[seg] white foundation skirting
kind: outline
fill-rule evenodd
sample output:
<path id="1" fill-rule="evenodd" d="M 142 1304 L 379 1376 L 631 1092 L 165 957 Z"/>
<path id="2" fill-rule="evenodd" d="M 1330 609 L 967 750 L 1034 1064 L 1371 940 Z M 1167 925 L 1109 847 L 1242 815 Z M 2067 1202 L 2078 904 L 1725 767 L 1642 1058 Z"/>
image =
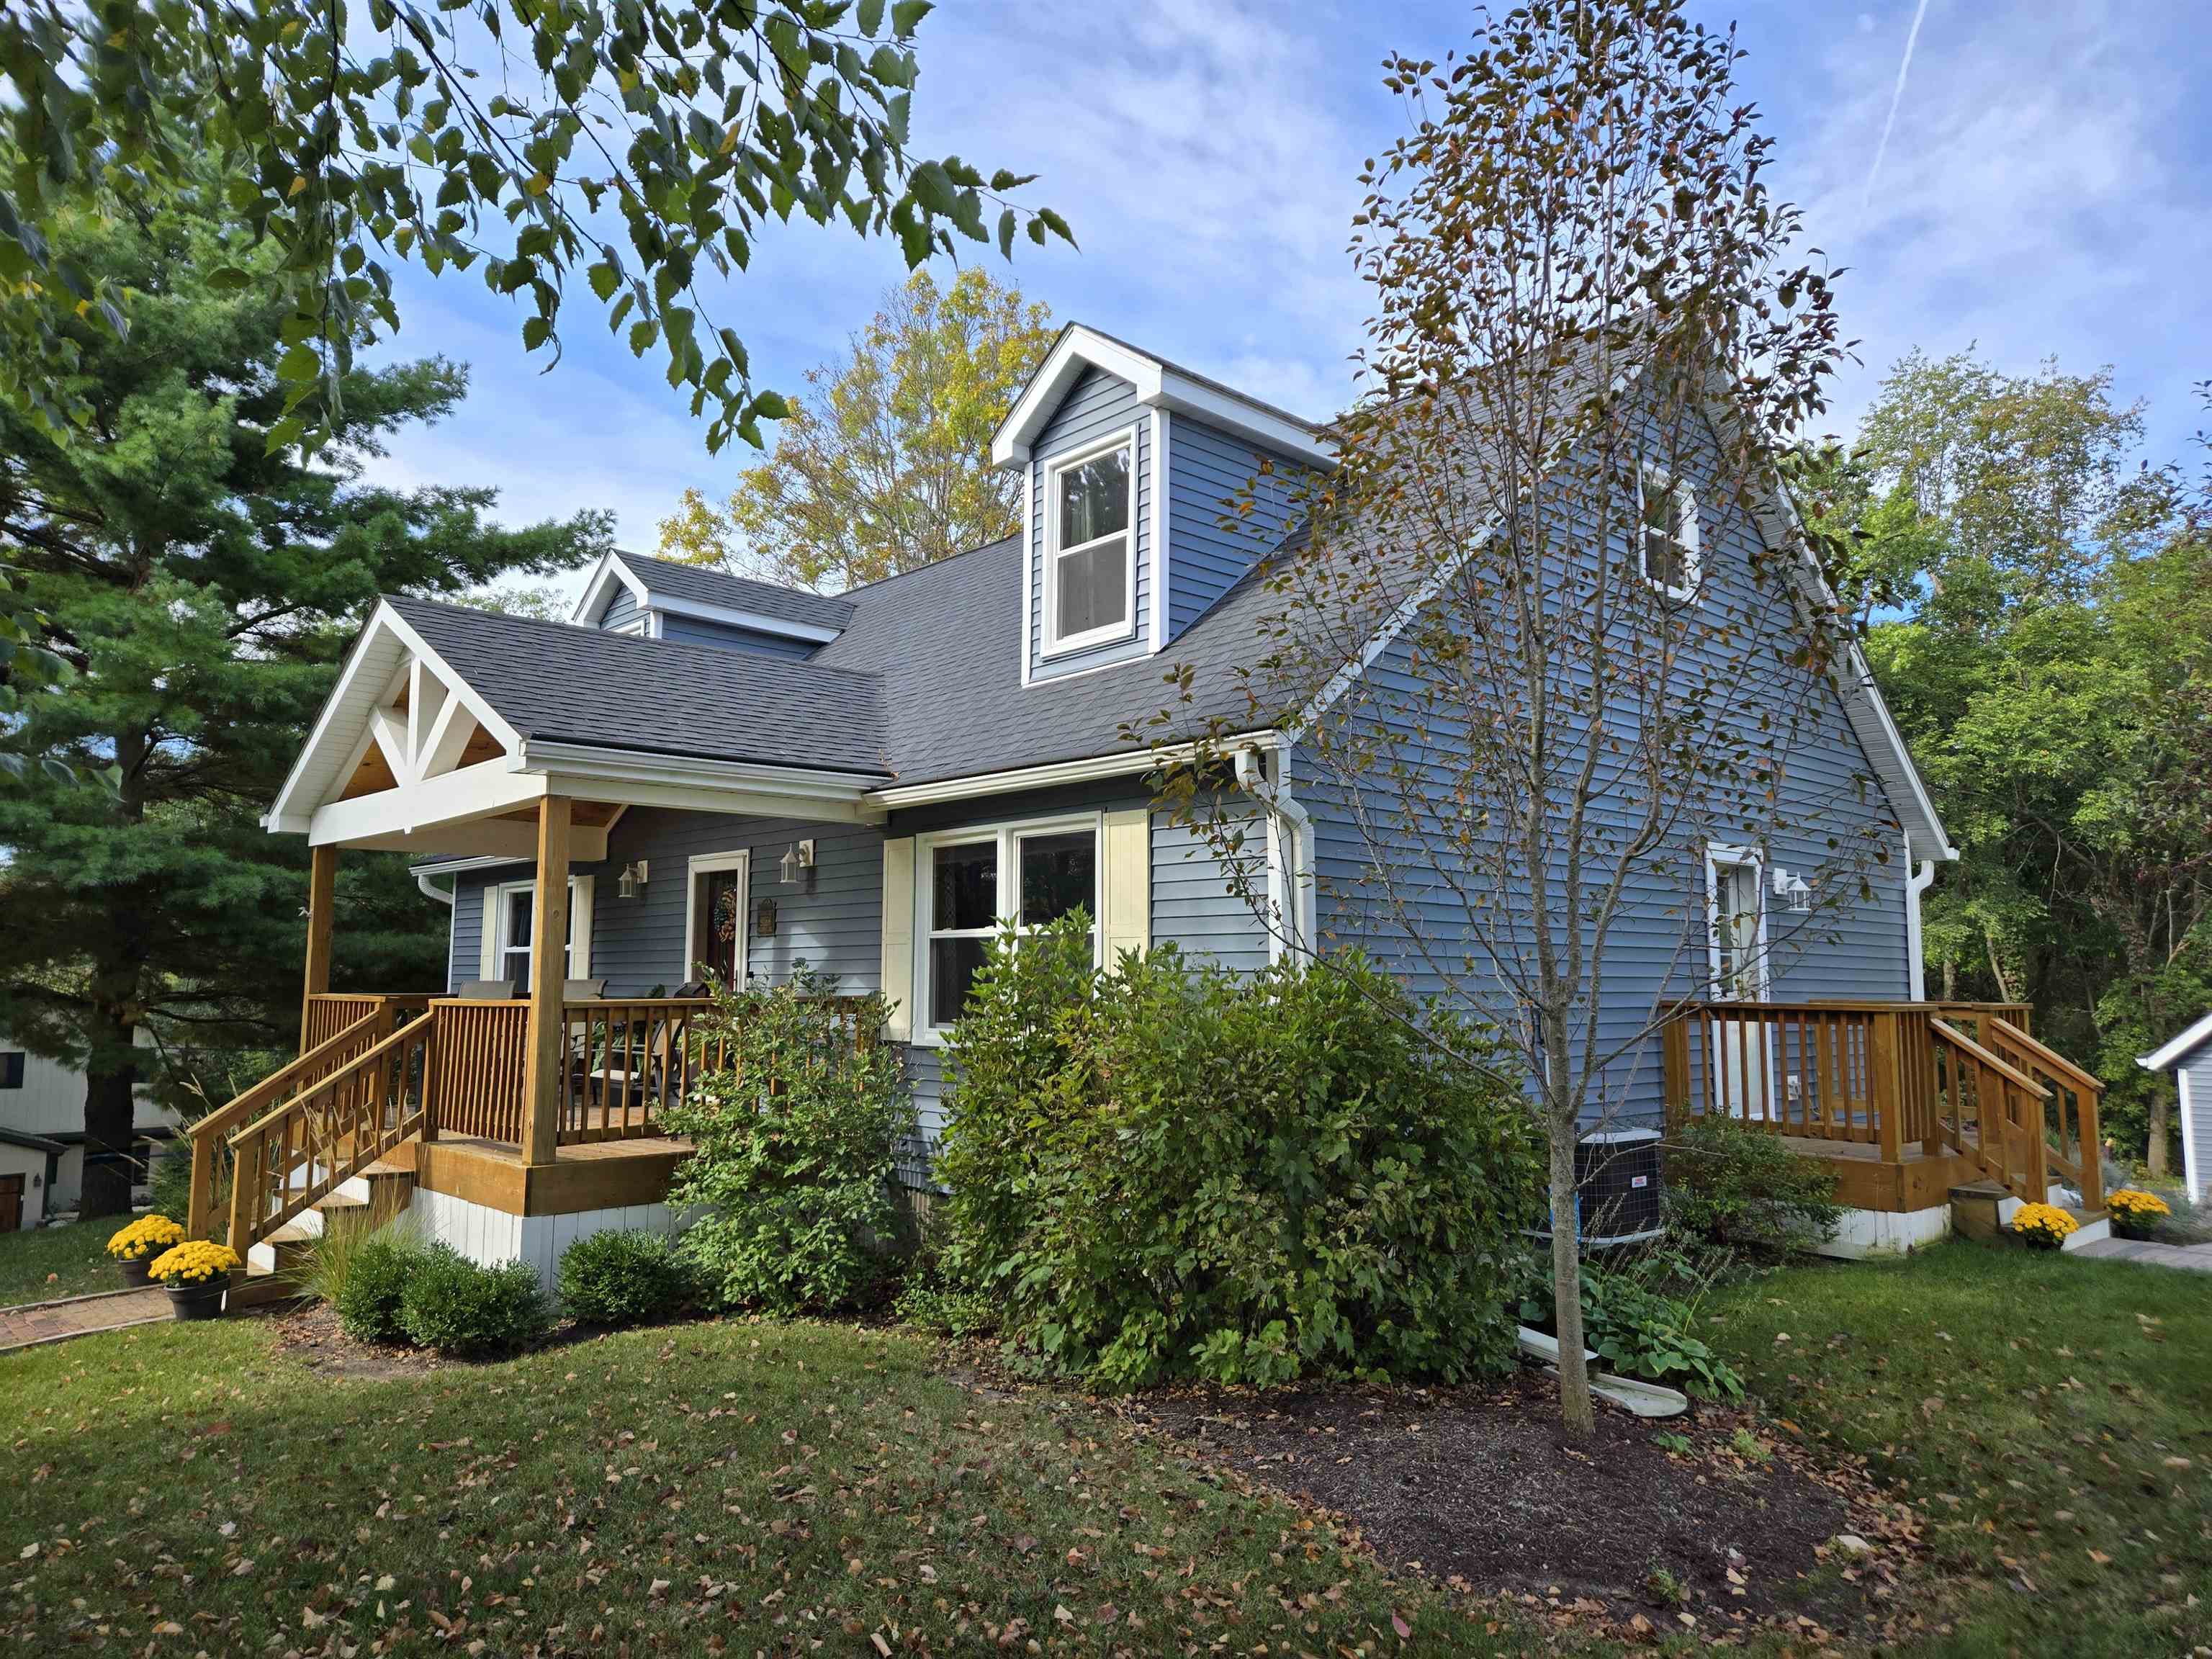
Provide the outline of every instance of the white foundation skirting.
<path id="1" fill-rule="evenodd" d="M 1828 1241 L 1816 1248 L 1815 1254 L 1844 1260 L 1859 1260 L 1875 1256 L 1903 1255 L 1946 1237 L 1951 1232 L 1951 1208 L 1948 1203 L 1909 1212 L 1893 1212 L 1848 1208 L 1844 1210 L 1837 1230 Z"/>
<path id="2" fill-rule="evenodd" d="M 635 1230 L 675 1231 L 679 1218 L 671 1206 L 661 1203 L 539 1217 L 522 1217 L 417 1187 L 405 1212 L 420 1237 L 444 1243 L 479 1265 L 495 1266 L 520 1259 L 529 1263 L 549 1293 L 556 1288 L 559 1256 L 576 1239 L 603 1231 Z"/>

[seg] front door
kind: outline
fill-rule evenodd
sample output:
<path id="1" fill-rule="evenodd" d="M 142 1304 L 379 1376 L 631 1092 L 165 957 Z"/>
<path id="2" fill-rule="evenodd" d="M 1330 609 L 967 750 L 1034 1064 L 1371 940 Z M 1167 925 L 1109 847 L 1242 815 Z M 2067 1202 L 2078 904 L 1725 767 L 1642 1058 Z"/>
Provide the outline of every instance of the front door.
<path id="1" fill-rule="evenodd" d="M 687 924 L 686 979 L 705 973 L 726 986 L 742 986 L 746 974 L 746 944 L 749 925 L 749 855 L 743 852 L 695 858 L 690 860 L 690 911 Z"/>
<path id="2" fill-rule="evenodd" d="M 21 1229 L 25 1176 L 19 1172 L 0 1176 L 0 1233 L 12 1232 Z"/>
<path id="3" fill-rule="evenodd" d="M 1718 1002 L 1761 1003 L 1768 1000 L 1769 986 L 1763 910 L 1762 866 L 1755 852 L 1717 847 L 1708 856 L 1708 896 L 1712 998 Z M 1766 1025 L 1755 1019 L 1731 1019 L 1723 1016 L 1713 1021 L 1713 1073 L 1722 1108 L 1735 1116 L 1763 1120 L 1769 1116 L 1771 1065 Z"/>

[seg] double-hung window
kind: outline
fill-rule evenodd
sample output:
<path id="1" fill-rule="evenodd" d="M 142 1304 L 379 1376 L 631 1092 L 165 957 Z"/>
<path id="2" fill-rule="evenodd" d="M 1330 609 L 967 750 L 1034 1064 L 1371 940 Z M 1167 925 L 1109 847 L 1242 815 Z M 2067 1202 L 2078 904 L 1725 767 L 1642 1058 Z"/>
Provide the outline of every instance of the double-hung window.
<path id="1" fill-rule="evenodd" d="M 1080 908 L 1093 922 L 1090 935 L 1094 963 L 1098 949 L 1099 880 L 1099 826 L 1095 816 L 1079 822 L 1017 825 L 952 833 L 927 841 L 926 890 L 920 895 L 925 937 L 920 1004 L 927 1011 L 927 1028 L 939 1033 L 957 1021 L 995 934 L 1006 921 L 1027 933 Z"/>
<path id="2" fill-rule="evenodd" d="M 488 979 L 513 981 L 518 995 L 526 994 L 532 982 L 535 927 L 535 884 L 522 881 L 487 889 L 487 925 L 491 935 L 483 962 Z M 563 978 L 580 977 L 579 956 L 588 968 L 591 930 L 591 890 L 584 878 L 570 877 L 568 933 L 563 950 Z"/>
<path id="3" fill-rule="evenodd" d="M 1670 599 L 1687 601 L 1696 597 L 1700 578 L 1698 522 L 1695 498 L 1687 482 L 1674 483 L 1659 468 L 1647 465 L 1639 471 L 1638 555 L 1644 580 Z"/>
<path id="4" fill-rule="evenodd" d="M 1048 466 L 1048 535 L 1046 552 L 1046 648 L 1055 653 L 1126 637 L 1133 631 L 1134 574 L 1134 434 L 1125 434 L 1110 444 Z"/>

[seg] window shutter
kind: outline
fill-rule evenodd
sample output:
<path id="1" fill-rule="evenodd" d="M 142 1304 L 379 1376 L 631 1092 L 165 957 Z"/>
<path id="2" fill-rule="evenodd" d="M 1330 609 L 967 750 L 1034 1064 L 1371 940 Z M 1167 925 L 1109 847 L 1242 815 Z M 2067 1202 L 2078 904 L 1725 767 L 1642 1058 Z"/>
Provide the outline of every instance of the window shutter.
<path id="1" fill-rule="evenodd" d="M 501 924 L 499 890 L 495 884 L 486 883 L 476 889 L 476 900 L 480 923 L 479 958 L 477 978 L 487 981 L 499 977 L 499 933 Z"/>
<path id="2" fill-rule="evenodd" d="M 568 977 L 578 979 L 593 978 L 592 969 L 592 929 L 596 875 L 589 874 L 571 877 L 571 936 L 570 966 Z"/>
<path id="3" fill-rule="evenodd" d="M 883 996 L 891 1006 L 884 1025 L 884 1037 L 903 1042 L 911 1037 L 914 965 L 914 840 L 910 837 L 887 839 L 884 843 L 881 988 Z"/>
<path id="4" fill-rule="evenodd" d="M 1105 813 L 1103 836 L 1103 958 L 1109 969 L 1125 951 L 1147 951 L 1150 939 L 1150 810 L 1140 808 Z"/>

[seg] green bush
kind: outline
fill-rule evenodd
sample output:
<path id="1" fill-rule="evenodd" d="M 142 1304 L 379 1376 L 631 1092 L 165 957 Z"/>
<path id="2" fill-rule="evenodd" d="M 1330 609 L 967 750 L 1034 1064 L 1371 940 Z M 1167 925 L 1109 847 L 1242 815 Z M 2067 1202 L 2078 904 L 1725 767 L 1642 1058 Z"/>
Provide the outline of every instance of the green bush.
<path id="1" fill-rule="evenodd" d="M 426 1254 L 425 1247 L 402 1230 L 387 1230 L 369 1236 L 351 1250 L 342 1279 L 330 1298 L 344 1332 L 359 1340 L 396 1344 L 407 1337 L 400 1319 L 401 1298 L 412 1273 Z"/>
<path id="2" fill-rule="evenodd" d="M 579 1238 L 562 1252 L 558 1268 L 559 1300 L 565 1312 L 582 1324 L 619 1327 L 658 1322 L 680 1312 L 692 1298 L 690 1267 L 666 1234 L 645 1231 L 610 1231 Z"/>
<path id="3" fill-rule="evenodd" d="M 1796 1153 L 1778 1134 L 1726 1115 L 1711 1115 L 1678 1121 L 1669 1129 L 1665 1154 L 1665 1193 L 1669 1220 L 1678 1230 L 1718 1244 L 1766 1255 L 1812 1248 L 1832 1236 L 1840 1218 L 1833 1172 L 1820 1160 Z"/>
<path id="4" fill-rule="evenodd" d="M 889 1246 L 906 1231 L 896 1196 L 897 1145 L 917 1127 L 901 1056 L 891 1046 L 852 1037 L 879 1029 L 885 1009 L 879 999 L 862 1000 L 857 1012 L 826 1000 L 830 981 L 802 971 L 790 983 L 770 989 L 720 989 L 699 1029 L 706 1041 L 722 1044 L 732 1064 L 702 1072 L 686 1099 L 664 1114 L 667 1132 L 695 1145 L 672 1185 L 671 1206 L 707 1212 L 684 1235 L 684 1251 L 699 1264 L 709 1291 L 725 1304 L 781 1313 L 850 1308 L 870 1301 L 886 1284 Z"/>
<path id="5" fill-rule="evenodd" d="M 1316 1371 L 1456 1380 L 1510 1365 L 1515 1354 L 1505 1284 L 1516 1234 L 1536 1215 L 1540 1167 L 1531 1116 L 1516 1084 L 1492 1068 L 1482 1038 L 1442 1011 L 1419 1013 L 1394 981 L 1355 957 L 1310 973 L 1285 966 L 1249 977 L 1186 965 L 1171 946 L 1093 974 L 1087 920 L 1079 915 L 994 949 L 948 1046 L 953 1107 L 941 1158 L 951 1280 L 986 1294 L 1014 1352 L 1107 1388 L 1134 1388 L 1175 1377 L 1271 1384 Z"/>
<path id="6" fill-rule="evenodd" d="M 399 1327 L 411 1340 L 450 1358 L 480 1358 L 509 1354 L 541 1340 L 550 1325 L 550 1310 L 532 1268 L 515 1261 L 495 1267 L 479 1266 L 444 1245 L 432 1245 L 422 1250 L 405 1277 L 398 1312 Z"/>

